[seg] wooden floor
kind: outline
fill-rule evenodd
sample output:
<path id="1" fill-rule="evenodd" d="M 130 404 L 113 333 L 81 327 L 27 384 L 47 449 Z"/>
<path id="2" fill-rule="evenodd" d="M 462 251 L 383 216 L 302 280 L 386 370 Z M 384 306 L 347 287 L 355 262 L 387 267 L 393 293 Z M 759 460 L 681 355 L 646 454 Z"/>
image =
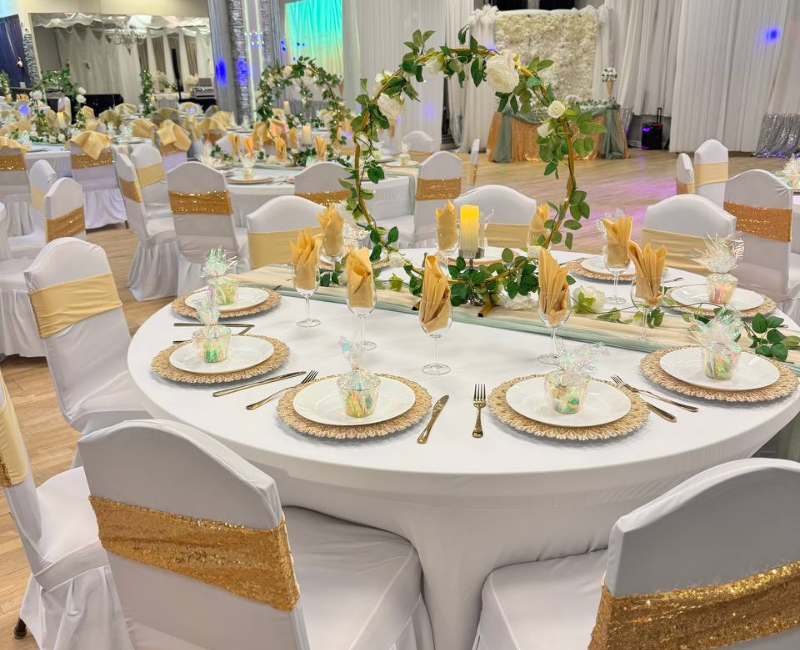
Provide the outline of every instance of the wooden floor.
<path id="1" fill-rule="evenodd" d="M 576 233 L 573 248 L 580 251 L 600 252 L 602 239 L 595 226 L 598 219 L 619 208 L 636 217 L 635 235 L 640 230 L 642 217 L 647 206 L 674 194 L 674 174 L 676 155 L 665 152 L 650 152 L 633 149 L 628 160 L 599 160 L 578 162 L 576 171 L 579 187 L 588 193 L 587 200 L 591 207 L 591 221 Z M 60 414 L 45 361 L 11 357 L 0 363 L 0 367 L 16 409 L 30 456 L 37 485 L 68 467 L 74 453 L 77 434 L 67 426 Z M 22 641 L 13 641 L 12 633 L 29 575 L 28 565 L 4 497 L 0 494 L 0 650 L 19 650 L 38 647 L 30 636 Z M 136 239 L 132 230 L 114 227 L 90 233 L 89 240 L 103 247 L 108 254 L 131 332 L 169 300 L 136 302 L 125 286 L 132 258 L 136 248 Z M 484 156 L 479 171 L 479 184 L 505 184 L 539 200 L 548 199 L 556 203 L 563 197 L 564 183 L 551 177 L 543 178 L 543 163 L 494 164 L 486 162 Z M 773 171 L 780 169 L 783 161 L 774 159 L 759 159 L 743 155 L 730 158 L 730 176 L 751 168 L 761 168 Z"/>

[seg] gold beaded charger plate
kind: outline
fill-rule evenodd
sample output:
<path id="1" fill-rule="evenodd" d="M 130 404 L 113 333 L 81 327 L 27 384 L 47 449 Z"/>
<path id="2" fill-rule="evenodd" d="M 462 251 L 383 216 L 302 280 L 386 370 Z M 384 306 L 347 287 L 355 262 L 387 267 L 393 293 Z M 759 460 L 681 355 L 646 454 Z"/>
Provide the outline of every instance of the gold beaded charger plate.
<path id="1" fill-rule="evenodd" d="M 714 307 L 702 303 L 697 305 L 684 305 L 677 299 L 673 297 L 673 293 L 685 290 L 685 287 L 675 287 L 668 290 L 666 295 L 671 301 L 669 307 L 677 311 L 688 313 L 699 313 L 713 316 L 714 311 Z M 762 294 L 755 294 L 760 296 L 764 300 L 756 307 L 749 309 L 739 310 L 743 317 L 750 318 L 758 314 L 767 316 L 773 313 L 777 308 L 776 302 L 769 297 Z M 748 293 L 757 293 L 748 291 Z"/>
<path id="2" fill-rule="evenodd" d="M 221 311 L 219 316 L 221 320 L 241 317 L 255 314 L 270 310 L 277 306 L 281 300 L 281 295 L 271 289 L 261 289 L 268 294 L 266 299 L 260 303 L 247 308 L 235 311 Z M 175 312 L 181 315 L 189 317 L 196 318 L 196 310 L 186 303 L 186 299 L 191 297 L 193 293 L 177 297 L 170 305 Z"/>
<path id="3" fill-rule="evenodd" d="M 578 259 L 567 263 L 566 266 L 570 274 L 578 275 L 585 278 L 609 281 L 613 281 L 614 277 L 611 273 L 596 271 L 585 268 L 582 264 L 583 260 Z M 632 281 L 636 274 L 631 273 L 629 274 L 623 274 L 619 276 L 619 280 L 623 282 L 628 282 Z"/>
<path id="4" fill-rule="evenodd" d="M 324 377 L 308 384 L 300 385 L 286 392 L 279 402 L 277 408 L 278 415 L 288 426 L 297 431 L 315 437 L 337 439 L 365 439 L 384 436 L 407 429 L 419 423 L 431 409 L 431 396 L 425 388 L 413 381 L 397 376 L 386 374 L 378 375 L 402 383 L 413 391 L 415 398 L 413 405 L 400 415 L 374 424 L 356 424 L 339 426 L 314 422 L 298 414 L 294 407 L 294 401 L 297 394 L 315 383 L 331 379 L 331 377 Z"/>
<path id="5" fill-rule="evenodd" d="M 518 383 L 532 379 L 544 377 L 544 375 L 530 375 L 512 379 L 501 384 L 492 390 L 488 400 L 488 405 L 491 412 L 498 420 L 514 429 L 540 437 L 562 440 L 579 441 L 596 441 L 609 439 L 630 434 L 643 426 L 649 418 L 649 411 L 643 400 L 627 389 L 618 388 L 630 401 L 630 410 L 623 416 L 616 420 L 599 425 L 580 427 L 567 427 L 543 423 L 520 414 L 509 405 L 507 398 L 508 391 Z M 602 380 L 593 380 L 601 383 L 614 385 L 609 382 Z M 542 395 L 542 401 L 546 396 Z"/>
<path id="6" fill-rule="evenodd" d="M 642 358 L 640 365 L 643 374 L 652 382 L 662 387 L 683 395 L 705 399 L 738 403 L 750 403 L 770 401 L 782 398 L 794 393 L 798 386 L 798 378 L 791 369 L 777 361 L 765 358 L 764 361 L 775 365 L 779 372 L 778 380 L 766 387 L 756 389 L 739 391 L 723 390 L 694 385 L 676 378 L 666 372 L 661 365 L 662 358 L 668 354 L 686 348 L 692 348 L 698 346 L 677 346 L 655 351 Z"/>
<path id="7" fill-rule="evenodd" d="M 151 367 L 156 374 L 168 380 L 182 383 L 210 385 L 233 382 L 258 377 L 278 368 L 288 360 L 290 354 L 289 347 L 280 340 L 264 336 L 254 336 L 270 343 L 274 349 L 273 353 L 263 361 L 247 368 L 230 372 L 210 374 L 200 374 L 179 369 L 170 364 L 170 357 L 177 348 L 187 345 L 192 345 L 192 341 L 173 345 L 160 352 L 151 362 Z"/>

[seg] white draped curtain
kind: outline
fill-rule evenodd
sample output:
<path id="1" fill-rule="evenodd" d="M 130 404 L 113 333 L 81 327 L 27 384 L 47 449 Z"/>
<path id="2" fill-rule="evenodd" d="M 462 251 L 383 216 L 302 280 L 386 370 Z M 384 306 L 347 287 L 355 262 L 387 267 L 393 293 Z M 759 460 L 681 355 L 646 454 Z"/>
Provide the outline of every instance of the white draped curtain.
<path id="1" fill-rule="evenodd" d="M 455 143 L 462 151 L 468 150 L 469 144 L 464 136 L 464 125 L 467 97 L 471 83 L 465 82 L 464 87 L 460 86 L 456 78 L 451 78 L 446 84 L 449 113 L 449 123 L 450 131 Z M 446 5 L 445 26 L 445 44 L 452 47 L 458 47 L 458 33 L 467 23 L 474 6 L 473 0 L 447 0 Z"/>
<path id="2" fill-rule="evenodd" d="M 485 149 L 492 118 L 498 104 L 498 100 L 488 83 L 484 83 L 476 87 L 469 81 L 465 83 L 466 89 L 466 100 L 462 125 L 462 134 L 460 146 L 460 150 L 465 152 L 470 150 L 472 141 L 476 138 L 480 139 L 481 150 Z M 470 14 L 470 34 L 481 44 L 490 48 L 494 48 L 494 25 L 498 13 L 495 7 L 486 6 Z"/>

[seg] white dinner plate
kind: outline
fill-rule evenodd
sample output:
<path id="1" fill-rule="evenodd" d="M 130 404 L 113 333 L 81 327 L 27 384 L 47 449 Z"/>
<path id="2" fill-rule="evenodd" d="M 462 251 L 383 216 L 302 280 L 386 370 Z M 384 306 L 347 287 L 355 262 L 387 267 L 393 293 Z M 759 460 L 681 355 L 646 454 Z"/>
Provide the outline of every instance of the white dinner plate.
<path id="1" fill-rule="evenodd" d="M 672 291 L 671 296 L 675 301 L 682 305 L 696 307 L 709 310 L 712 310 L 720 306 L 711 303 L 705 302 L 708 298 L 708 292 L 706 284 L 679 287 Z M 764 302 L 764 297 L 760 294 L 753 291 L 740 288 L 736 288 L 734 292 L 729 306 L 740 311 L 744 311 L 754 309 L 760 307 Z"/>
<path id="2" fill-rule="evenodd" d="M 749 353 L 743 352 L 740 357 L 737 371 L 730 380 L 716 380 L 708 377 L 703 373 L 701 354 L 699 346 L 679 349 L 664 355 L 660 360 L 660 366 L 668 374 L 682 381 L 693 385 L 726 391 L 739 391 L 759 389 L 772 385 L 779 379 L 780 373 L 777 367 L 765 359 Z"/>
<path id="3" fill-rule="evenodd" d="M 341 426 L 366 425 L 378 423 L 398 416 L 409 410 L 415 404 L 415 395 L 412 389 L 404 383 L 382 376 L 380 385 L 376 407 L 372 415 L 362 418 L 354 418 L 346 415 L 341 400 L 336 376 L 311 384 L 296 394 L 293 403 L 295 411 L 304 418 L 321 424 Z"/>
<path id="4" fill-rule="evenodd" d="M 586 258 L 581 263 L 581 267 L 588 271 L 596 273 L 609 274 L 611 273 L 604 263 L 604 258 L 601 256 Z M 633 277 L 634 273 L 632 263 L 628 272 L 621 274 L 620 278 Z"/>
<path id="5" fill-rule="evenodd" d="M 631 403 L 627 395 L 613 386 L 590 379 L 582 408 L 577 414 L 560 414 L 553 409 L 545 392 L 545 377 L 535 377 L 516 383 L 506 393 L 506 401 L 512 409 L 526 417 L 542 423 L 566 427 L 581 427 L 602 425 L 622 418 L 630 411 Z"/>
<path id="6" fill-rule="evenodd" d="M 257 306 L 267 300 L 269 296 L 268 292 L 262 289 L 251 287 L 239 287 L 237 302 L 219 306 L 219 311 L 223 313 L 226 312 L 237 311 Z M 197 309 L 202 303 L 204 293 L 207 289 L 201 289 L 186 298 L 185 303 L 190 307 Z"/>
<path id="7" fill-rule="evenodd" d="M 421 164 L 416 161 L 409 161 L 409 163 L 405 165 L 401 164 L 400 160 L 394 160 L 386 163 L 385 162 L 385 166 L 390 167 L 417 167 Z"/>
<path id="8" fill-rule="evenodd" d="M 223 362 L 213 363 L 206 363 L 201 357 L 193 342 L 186 343 L 175 350 L 170 356 L 169 361 L 172 366 L 181 370 L 197 374 L 216 374 L 240 371 L 254 366 L 268 359 L 274 352 L 274 347 L 270 342 L 264 339 L 243 335 L 241 336 L 232 336 L 227 358 Z"/>
<path id="9" fill-rule="evenodd" d="M 275 177 L 267 173 L 253 171 L 253 177 L 249 179 L 244 177 L 243 173 L 239 169 L 226 177 L 228 182 L 234 184 L 257 184 L 270 183 L 274 181 Z"/>

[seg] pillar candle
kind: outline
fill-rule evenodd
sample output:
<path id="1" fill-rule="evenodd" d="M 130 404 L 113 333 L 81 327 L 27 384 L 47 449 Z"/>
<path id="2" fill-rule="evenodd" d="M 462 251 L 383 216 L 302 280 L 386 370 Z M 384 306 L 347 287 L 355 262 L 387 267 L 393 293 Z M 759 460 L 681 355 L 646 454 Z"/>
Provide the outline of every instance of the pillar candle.
<path id="1" fill-rule="evenodd" d="M 308 124 L 304 124 L 302 127 L 302 141 L 304 145 L 311 145 L 312 143 L 311 126 Z"/>
<path id="2" fill-rule="evenodd" d="M 460 209 L 460 247 L 463 252 L 468 255 L 476 255 L 479 247 L 479 235 L 480 223 L 479 210 L 478 206 L 470 205 L 462 205 Z"/>
<path id="3" fill-rule="evenodd" d="M 283 103 L 283 109 L 286 114 L 289 114 L 290 112 L 290 102 L 286 100 Z"/>

